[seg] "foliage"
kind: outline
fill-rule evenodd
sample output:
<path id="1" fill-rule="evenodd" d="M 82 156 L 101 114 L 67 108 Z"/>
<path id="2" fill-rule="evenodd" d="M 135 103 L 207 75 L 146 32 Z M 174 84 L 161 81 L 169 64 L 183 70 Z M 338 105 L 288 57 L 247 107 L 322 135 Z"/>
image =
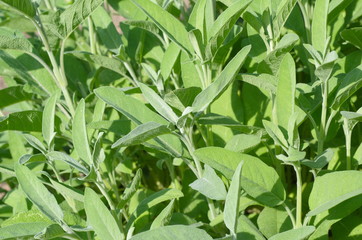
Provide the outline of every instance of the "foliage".
<path id="1" fill-rule="evenodd" d="M 0 239 L 146 239 L 169 240 L 250 239 L 296 240 L 359 239 L 362 234 L 362 125 L 362 1 L 356 0 L 194 0 L 190 1 L 176 0 L 0 0 L 0 74 L 6 87 L 0 90 L 0 168 L 1 190 Z"/>

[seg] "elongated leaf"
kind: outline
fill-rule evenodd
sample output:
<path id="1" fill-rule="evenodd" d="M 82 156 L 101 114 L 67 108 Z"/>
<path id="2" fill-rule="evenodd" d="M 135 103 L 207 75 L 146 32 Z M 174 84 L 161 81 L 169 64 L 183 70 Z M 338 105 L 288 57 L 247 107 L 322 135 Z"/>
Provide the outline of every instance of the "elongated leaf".
<path id="1" fill-rule="evenodd" d="M 86 52 L 69 52 L 78 58 L 95 64 L 102 67 L 106 68 L 122 75 L 123 77 L 126 73 L 126 70 L 124 66 L 121 61 L 115 58 L 111 58 L 104 56 L 97 55 Z"/>
<path id="2" fill-rule="evenodd" d="M 280 7 L 279 8 L 273 20 L 273 30 L 274 38 L 278 38 L 280 34 L 281 30 L 288 18 L 292 11 L 294 7 L 297 2 L 297 0 L 286 0 L 288 1 L 283 1 L 284 5 Z"/>
<path id="3" fill-rule="evenodd" d="M 116 141 L 112 146 L 112 148 L 118 147 L 121 146 L 121 147 L 135 145 L 143 143 L 158 136 L 169 133 L 171 132 L 169 128 L 167 126 L 159 124 L 160 123 L 151 122 L 147 122 L 149 123 L 142 124 L 138 126 L 130 132 L 130 133 Z"/>
<path id="4" fill-rule="evenodd" d="M 237 1 L 223 12 L 220 15 L 216 20 L 212 26 L 209 33 L 209 39 L 207 47 L 207 56 L 209 59 L 213 56 L 224 41 L 238 19 L 241 15 L 244 10 L 248 7 L 251 1 L 238 0 L 240 1 Z"/>
<path id="5" fill-rule="evenodd" d="M 345 40 L 349 42 L 355 46 L 360 49 L 362 49 L 362 27 L 355 27 L 357 28 L 346 29 L 341 32 L 341 37 Z"/>
<path id="6" fill-rule="evenodd" d="M 15 170 L 16 176 L 21 187 L 28 199 L 32 201 L 34 205 L 36 205 L 40 211 L 44 213 L 47 217 L 56 222 L 61 224 L 63 220 L 63 213 L 55 198 L 46 188 L 36 176 L 35 174 L 26 167 L 21 165 L 16 165 Z"/>
<path id="7" fill-rule="evenodd" d="M 333 20 L 339 16 L 340 12 L 341 12 L 346 8 L 353 2 L 355 2 L 352 0 L 331 0 L 329 5 L 328 20 L 328 24 L 330 24 Z"/>
<path id="8" fill-rule="evenodd" d="M 62 161 L 66 163 L 72 167 L 85 174 L 86 175 L 90 174 L 89 173 L 89 170 L 82 165 L 67 154 L 61 152 L 53 151 L 54 152 L 50 152 L 47 154 L 46 155 L 49 160 L 53 161 L 57 160 Z"/>
<path id="9" fill-rule="evenodd" d="M 150 230 L 156 229 L 157 228 L 162 227 L 168 223 L 171 219 L 172 211 L 174 206 L 175 200 L 176 199 L 172 199 L 171 201 L 161 212 L 155 219 L 152 223 Z"/>
<path id="10" fill-rule="evenodd" d="M 362 177 L 362 175 L 360 172 L 352 171 L 340 171 L 326 174 L 320 177 L 317 177 L 312 190 L 309 200 L 309 204 L 311 211 L 307 214 L 311 216 L 318 214 L 331 208 L 353 197 L 361 194 L 361 185 L 359 181 Z M 355 184 L 349 184 L 353 182 Z M 331 190 L 333 187 L 333 191 Z"/>
<path id="11" fill-rule="evenodd" d="M 60 14 L 59 19 L 58 31 L 60 35 L 64 38 L 65 38 L 71 34 L 78 26 L 80 24 L 89 16 L 91 15 L 94 10 L 102 4 L 104 0 L 80 0 L 76 1 L 69 7 L 63 12 Z"/>
<path id="12" fill-rule="evenodd" d="M 323 54 L 326 46 L 327 38 L 327 24 L 328 12 L 329 0 L 316 0 L 315 6 L 313 14 L 312 29 L 312 44 L 314 48 L 318 51 Z"/>
<path id="13" fill-rule="evenodd" d="M 46 103 L 44 109 L 42 117 L 42 131 L 43 137 L 45 141 L 48 145 L 48 147 L 50 146 L 53 139 L 55 135 L 54 127 L 55 113 L 55 109 L 56 103 L 59 97 L 59 94 L 55 94 L 49 98 Z"/>
<path id="14" fill-rule="evenodd" d="M 242 49 L 239 52 L 228 64 L 215 81 L 199 94 L 196 97 L 192 105 L 193 112 L 200 112 L 204 111 L 207 107 L 221 95 L 231 83 L 235 77 L 238 73 L 241 67 L 251 48 L 251 46 L 247 46 Z"/>
<path id="15" fill-rule="evenodd" d="M 328 148 L 320 155 L 316 157 L 317 158 L 313 161 L 309 160 L 303 160 L 301 163 L 311 168 L 318 169 L 320 169 L 327 165 L 332 159 L 334 155 L 334 151 L 332 149 Z"/>
<path id="16" fill-rule="evenodd" d="M 254 75 L 248 74 L 239 74 L 237 77 L 237 79 L 248 83 L 257 87 L 260 89 L 263 89 L 269 91 L 274 94 L 276 93 L 277 85 L 277 79 L 275 76 L 267 74 Z"/>
<path id="17" fill-rule="evenodd" d="M 276 76 L 280 68 L 281 64 L 282 61 L 287 53 L 290 52 L 295 45 L 299 39 L 298 35 L 297 35 L 293 33 L 290 33 L 283 36 L 283 37 L 278 43 L 273 51 L 271 51 L 263 61 L 259 63 L 258 68 L 258 73 L 264 73 Z"/>
<path id="18" fill-rule="evenodd" d="M 30 132 L 41 132 L 42 128 L 42 112 L 34 111 L 21 111 L 23 112 L 18 112 L 9 114 L 6 118 L 0 119 L 0 131 L 12 130 Z"/>
<path id="19" fill-rule="evenodd" d="M 118 48 L 121 46 L 122 42 L 121 37 L 112 21 L 112 19 L 108 12 L 102 7 L 98 7 L 93 13 L 92 16 L 92 20 L 95 26 L 96 30 L 97 33 L 101 41 L 104 45 L 106 48 L 115 53 L 116 53 Z"/>
<path id="20" fill-rule="evenodd" d="M 140 169 L 138 169 L 130 185 L 127 187 L 122 195 L 121 200 L 118 205 L 117 208 L 122 209 L 124 206 L 131 198 L 135 193 L 137 190 L 140 184 L 142 176 L 142 170 Z"/>
<path id="21" fill-rule="evenodd" d="M 79 157 L 83 160 L 89 164 L 91 164 L 92 160 L 92 157 L 89 145 L 85 120 L 85 103 L 83 98 L 78 104 L 74 117 L 73 122 L 72 135 L 74 147 L 77 152 Z"/>
<path id="22" fill-rule="evenodd" d="M 44 154 L 46 153 L 46 149 L 42 142 L 37 138 L 29 134 L 25 134 L 23 135 L 29 144 L 33 147 L 37 149 Z"/>
<path id="23" fill-rule="evenodd" d="M 154 107 L 157 112 L 169 121 L 174 124 L 176 124 L 178 119 L 177 115 L 173 112 L 172 108 L 166 104 L 166 102 L 149 87 L 143 83 L 139 83 L 139 86 L 144 96 L 149 103 Z"/>
<path id="24" fill-rule="evenodd" d="M 282 61 L 280 67 L 278 74 L 278 78 L 279 78 L 277 87 L 276 100 L 276 110 L 277 114 L 278 124 L 283 130 L 288 130 L 288 124 L 290 119 L 294 113 L 295 103 L 295 97 L 296 79 L 295 64 L 293 59 L 290 54 L 286 54 L 286 55 Z"/>
<path id="25" fill-rule="evenodd" d="M 0 228 L 0 239 L 15 239 L 27 237 L 32 237 L 41 231 L 48 226 L 49 226 L 49 223 L 43 222 L 35 222 L 31 223 L 20 223 Z"/>
<path id="26" fill-rule="evenodd" d="M 204 42 L 208 39 L 207 34 L 205 20 L 206 15 L 205 12 L 207 1 L 208 0 L 199 0 L 201 1 L 197 1 L 194 6 L 190 15 L 188 23 L 196 29 L 200 30 L 200 31 L 202 34 L 204 41 Z"/>
<path id="27" fill-rule="evenodd" d="M 342 104 L 360 88 L 362 87 L 362 65 L 359 65 L 358 67 L 354 69 L 345 76 L 337 91 L 337 93 L 331 107 L 335 110 L 339 109 Z"/>
<path id="28" fill-rule="evenodd" d="M 280 233 L 269 238 L 269 240 L 291 240 L 289 239 L 298 240 L 302 240 L 306 238 L 312 234 L 315 231 L 315 227 L 313 226 L 305 226 L 299 228 L 290 230 L 285 232 Z"/>
<path id="29" fill-rule="evenodd" d="M 101 99 L 110 105 L 123 114 L 132 121 L 138 125 L 149 122 L 155 122 L 163 125 L 167 125 L 168 123 L 166 120 L 148 108 L 140 101 L 130 96 L 125 95 L 123 92 L 111 87 L 102 87 L 95 90 L 95 94 Z M 172 135 L 166 135 L 155 138 L 155 140 L 161 147 L 175 156 L 182 156 L 182 146 L 180 140 L 176 137 Z"/>
<path id="30" fill-rule="evenodd" d="M 288 143 L 279 127 L 277 126 L 273 123 L 266 120 L 263 120 L 263 124 L 270 137 L 274 140 L 275 144 L 277 144 L 285 148 L 285 149 L 288 147 Z"/>
<path id="31" fill-rule="evenodd" d="M 243 162 L 240 162 L 233 175 L 230 187 L 227 194 L 225 203 L 224 212 L 224 221 L 226 226 L 230 231 L 230 232 L 234 237 L 235 240 L 236 238 L 237 228 L 238 224 L 239 212 L 239 203 L 241 188 L 241 173 Z"/>
<path id="32" fill-rule="evenodd" d="M 126 229 L 130 229 L 129 228 L 138 217 L 143 213 L 148 210 L 152 207 L 162 202 L 178 198 L 183 197 L 183 193 L 179 190 L 175 189 L 165 189 L 160 191 L 153 194 L 142 201 L 140 203 L 137 207 L 136 209 L 131 215 L 127 224 Z"/>
<path id="33" fill-rule="evenodd" d="M 285 231 L 289 230 L 294 227 L 293 226 L 288 214 L 283 207 L 279 206 L 281 207 L 273 208 L 265 207 L 259 215 L 259 216 L 257 220 L 257 224 L 261 232 L 268 238 L 272 237 L 272 236 Z"/>
<path id="34" fill-rule="evenodd" d="M 0 3 L 2 2 L 4 5 L 4 3 L 9 6 L 10 6 L 18 11 L 19 11 L 30 17 L 34 17 L 36 14 L 36 9 L 34 5 L 31 0 L 1 0 Z"/>
<path id="35" fill-rule="evenodd" d="M 205 165 L 205 170 L 202 177 L 196 180 L 192 183 L 189 186 L 200 193 L 209 198 L 215 200 L 225 200 L 226 195 L 227 193 L 223 182 L 218 176 L 212 168 L 207 165 Z"/>
<path id="36" fill-rule="evenodd" d="M 234 135 L 226 145 L 225 148 L 226 149 L 237 152 L 246 152 L 254 148 L 260 144 L 261 142 L 261 135 L 255 134 L 256 135 L 248 134 L 237 134 L 239 135 Z"/>
<path id="37" fill-rule="evenodd" d="M 137 20 L 125 20 L 127 21 L 123 21 L 122 23 L 135 27 L 143 29 L 157 36 L 159 33 L 159 29 L 155 23 L 149 21 Z"/>
<path id="38" fill-rule="evenodd" d="M 164 80 L 168 79 L 176 62 L 179 57 L 181 49 L 180 50 L 179 46 L 174 43 L 170 43 L 170 44 L 166 50 L 161 63 L 161 74 L 164 79 Z"/>
<path id="39" fill-rule="evenodd" d="M 362 120 L 362 113 L 354 112 L 345 111 L 341 111 L 341 115 L 347 119 L 349 120 L 353 120 L 361 122 Z"/>
<path id="40" fill-rule="evenodd" d="M 175 17 L 165 10 L 151 1 L 147 0 L 132 0 L 136 5 L 138 7 L 163 31 L 169 38 L 187 52 L 191 54 L 194 51 L 189 40 L 187 32 L 185 28 L 182 23 L 175 18 Z"/>
<path id="41" fill-rule="evenodd" d="M 171 226 L 168 226 L 155 229 L 143 232 L 136 235 L 129 240 L 142 240 L 146 239 L 153 240 L 171 240 L 169 239 L 178 240 L 186 240 L 190 239 L 207 240 L 212 240 L 212 237 L 207 234 L 204 230 L 198 229 L 194 227 L 181 225 L 175 225 Z"/>
<path id="42" fill-rule="evenodd" d="M 86 188 L 85 193 L 84 200 L 84 204 L 88 222 L 93 228 L 97 235 L 101 239 L 120 239 L 120 240 L 124 239 L 124 236 L 119 228 L 117 223 L 108 209 L 100 199 L 98 195 L 90 188 Z"/>
<path id="43" fill-rule="evenodd" d="M 24 91 L 24 87 L 22 86 L 12 86 L 14 87 L 10 87 L 0 90 L 0 109 L 11 105 L 20 102 L 28 100 L 31 100 L 32 96 L 32 94 Z"/>

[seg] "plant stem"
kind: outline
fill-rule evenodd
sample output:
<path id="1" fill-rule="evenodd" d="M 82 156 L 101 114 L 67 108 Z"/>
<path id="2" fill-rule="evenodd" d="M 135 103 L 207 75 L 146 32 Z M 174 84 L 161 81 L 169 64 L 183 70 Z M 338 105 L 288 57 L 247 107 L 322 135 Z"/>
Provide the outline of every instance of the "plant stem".
<path id="1" fill-rule="evenodd" d="M 352 132 L 349 126 L 349 120 L 345 118 L 343 120 L 343 128 L 345 137 L 346 153 L 346 168 L 347 170 L 351 170 L 352 169 L 352 165 L 351 148 L 351 142 Z"/>
<path id="2" fill-rule="evenodd" d="M 295 218 L 289 207 L 285 204 L 287 203 L 283 203 L 283 206 L 288 214 L 289 217 L 292 223 L 294 229 L 295 227 L 296 229 L 296 225 Z"/>
<path id="3" fill-rule="evenodd" d="M 298 228 L 302 226 L 302 187 L 301 168 L 299 164 L 299 162 L 297 166 L 297 164 L 293 164 L 294 169 L 296 173 L 297 183 L 297 188 L 296 205 L 296 219 L 295 228 Z"/>
<path id="4" fill-rule="evenodd" d="M 94 28 L 93 23 L 91 17 L 89 17 L 87 18 L 88 24 L 88 29 L 89 33 L 90 45 L 91 52 L 92 54 L 96 54 L 96 42 Z"/>
<path id="5" fill-rule="evenodd" d="M 319 137 L 317 154 L 319 155 L 323 152 L 324 142 L 326 135 L 326 123 L 327 111 L 328 85 L 325 81 L 321 86 L 322 88 L 322 104 L 321 121 L 319 131 Z"/>
<path id="6" fill-rule="evenodd" d="M 96 185 L 101 192 L 102 194 L 106 199 L 109 205 L 111 210 L 115 210 L 115 206 L 109 195 L 106 190 L 99 182 L 95 182 Z"/>

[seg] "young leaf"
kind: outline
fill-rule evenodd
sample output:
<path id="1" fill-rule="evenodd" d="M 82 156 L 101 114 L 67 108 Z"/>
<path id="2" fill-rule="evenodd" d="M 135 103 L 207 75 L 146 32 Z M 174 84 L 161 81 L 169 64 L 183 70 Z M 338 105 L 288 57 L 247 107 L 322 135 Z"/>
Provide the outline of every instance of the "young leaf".
<path id="1" fill-rule="evenodd" d="M 176 125 L 178 118 L 178 117 L 173 111 L 171 107 L 167 105 L 165 101 L 158 95 L 149 87 L 143 83 L 139 83 L 139 86 L 146 100 L 154 107 L 157 112 L 169 121 L 175 125 Z"/>
<path id="2" fill-rule="evenodd" d="M 241 180 L 241 172 L 243 164 L 241 161 L 236 169 L 231 181 L 230 187 L 227 194 L 225 202 L 224 213 L 224 221 L 226 226 L 230 231 L 231 234 L 235 240 L 237 239 L 236 236 L 238 223 L 239 213 L 239 203 L 241 188 L 240 182 Z"/>
<path id="3" fill-rule="evenodd" d="M 74 117 L 73 122 L 72 132 L 72 136 L 74 147 L 77 152 L 78 156 L 83 160 L 89 164 L 91 164 L 92 160 L 92 157 L 89 145 L 85 120 L 85 103 L 83 98 L 78 104 Z"/>
<path id="4" fill-rule="evenodd" d="M 315 230 L 315 227 L 313 226 L 304 226 L 299 228 L 286 231 L 275 235 L 268 239 L 271 240 L 291 240 L 289 239 L 298 240 L 302 240 L 306 238 L 312 234 Z"/>
<path id="5" fill-rule="evenodd" d="M 140 169 L 138 169 L 131 183 L 125 190 L 118 205 L 117 206 L 118 209 L 123 209 L 123 208 L 128 201 L 130 200 L 137 190 L 140 184 L 142 176 L 142 170 Z"/>
<path id="6" fill-rule="evenodd" d="M 23 135 L 27 141 L 30 145 L 38 150 L 44 154 L 46 153 L 46 149 L 42 142 L 37 138 L 29 134 L 25 134 Z"/>
<path id="7" fill-rule="evenodd" d="M 172 42 L 168 47 L 166 50 L 162 60 L 160 68 L 162 77 L 164 78 L 164 80 L 168 79 L 176 62 L 179 57 L 181 49 L 180 50 L 179 46 Z"/>
<path id="8" fill-rule="evenodd" d="M 196 180 L 189 185 L 191 188 L 199 192 L 205 196 L 211 199 L 216 200 L 225 200 L 226 194 L 226 190 L 223 182 L 218 176 L 212 168 L 207 165 L 205 165 L 205 170 L 202 177 Z"/>
<path id="9" fill-rule="evenodd" d="M 148 0 L 132 0 L 138 8 L 139 7 L 170 39 L 178 45 L 184 50 L 190 54 L 194 51 L 188 37 L 188 34 L 185 28 L 181 23 L 181 22 L 168 12 L 159 6 L 152 2 Z"/>
<path id="10" fill-rule="evenodd" d="M 165 119 L 145 106 L 142 102 L 130 96 L 125 95 L 123 92 L 111 87 L 101 87 L 94 91 L 97 96 L 104 101 L 109 104 L 128 118 L 132 121 L 138 125 L 149 122 L 155 122 L 163 125 L 167 125 L 168 123 Z M 175 156 L 182 156 L 182 146 L 180 140 L 176 137 L 172 135 L 166 135 L 155 138 L 155 141 L 163 148 Z"/>
<path id="11" fill-rule="evenodd" d="M 222 44 L 232 29 L 236 22 L 240 17 L 243 11 L 248 7 L 251 2 L 250 0 L 246 1 L 242 0 L 238 0 L 229 7 L 223 12 L 219 16 L 213 24 L 208 34 L 209 40 L 208 40 L 206 53 L 207 59 L 211 59 Z"/>
<path id="12" fill-rule="evenodd" d="M 16 176 L 21 187 L 24 192 L 28 198 L 33 204 L 37 206 L 39 210 L 45 214 L 48 218 L 62 225 L 63 219 L 63 213 L 55 198 L 46 188 L 36 176 L 33 172 L 26 167 L 21 165 L 16 165 L 15 170 Z"/>
<path id="13" fill-rule="evenodd" d="M 90 174 L 89 173 L 89 170 L 82 165 L 67 154 L 60 152 L 54 151 L 52 152 L 48 152 L 50 153 L 46 154 L 47 158 L 51 161 L 53 161 L 57 160 L 62 161 L 66 163 L 72 167 L 85 174 L 86 175 Z"/>
<path id="14" fill-rule="evenodd" d="M 54 128 L 55 109 L 56 103 L 59 97 L 59 94 L 55 94 L 49 98 L 46 103 L 44 109 L 42 117 L 42 131 L 43 137 L 49 148 L 52 142 L 55 135 Z"/>
<path id="15" fill-rule="evenodd" d="M 85 193 L 84 200 L 84 204 L 88 222 L 93 228 L 97 235 L 101 239 L 117 239 L 124 240 L 124 235 L 119 228 L 116 221 L 108 209 L 100 199 L 98 195 L 90 188 L 86 188 Z"/>
<path id="16" fill-rule="evenodd" d="M 292 116 L 294 114 L 295 102 L 296 75 L 295 66 L 295 62 L 290 54 L 286 54 L 286 55 L 282 61 L 280 67 L 278 74 L 278 78 L 279 78 L 277 87 L 276 98 L 276 110 L 277 114 L 278 124 L 284 131 L 288 130 L 288 126 L 289 120 Z"/>
<path id="17" fill-rule="evenodd" d="M 105 0 L 79 0 L 75 2 L 63 12 L 60 14 L 59 18 L 59 22 L 57 28 L 58 33 L 64 38 L 67 38 L 78 26 L 80 24 L 89 16 L 93 13 L 93 11 L 99 7 L 103 2 Z"/>
<path id="18" fill-rule="evenodd" d="M 248 74 L 240 74 L 235 78 L 238 80 L 240 80 L 246 82 L 259 88 L 260 89 L 266 90 L 274 94 L 276 93 L 277 85 L 278 80 L 277 79 L 275 76 L 267 74 L 254 75 Z"/>
<path id="19" fill-rule="evenodd" d="M 208 39 L 207 36 L 206 26 L 205 21 L 206 14 L 205 13 L 206 5 L 207 1 L 205 0 L 199 0 L 201 1 L 197 1 L 194 6 L 190 15 L 188 23 L 194 28 L 199 30 L 202 34 L 202 35 L 204 42 Z"/>
<path id="20" fill-rule="evenodd" d="M 208 235 L 205 231 L 191 226 L 177 225 L 171 225 L 173 226 L 168 226 L 162 227 L 147 231 L 137 234 L 130 239 L 131 240 L 142 240 L 146 239 L 151 240 L 171 240 L 169 239 L 176 240 L 196 239 L 199 240 L 212 240 L 212 237 Z"/>
<path id="21" fill-rule="evenodd" d="M 362 65 L 359 65 L 359 66 L 348 73 L 344 78 L 337 91 L 336 97 L 335 97 L 331 107 L 335 110 L 338 110 L 342 104 L 360 88 L 362 87 Z"/>
<path id="22" fill-rule="evenodd" d="M 287 149 L 289 145 L 283 134 L 283 133 L 278 126 L 271 122 L 266 120 L 263 120 L 263 124 L 265 129 L 270 137 L 274 140 L 275 144 L 277 144 L 281 146 L 285 149 Z"/>
<path id="23" fill-rule="evenodd" d="M 329 0 L 316 0 L 313 14 L 312 29 L 312 43 L 313 47 L 323 55 L 326 47 L 327 39 L 327 22 L 328 12 Z"/>
<path id="24" fill-rule="evenodd" d="M 141 144 L 149 140 L 161 135 L 166 134 L 171 132 L 171 131 L 166 125 L 162 125 L 158 123 L 154 122 L 147 122 L 149 123 L 142 124 L 138 126 L 125 136 L 116 141 L 112 146 L 112 148 L 118 147 L 122 147 L 134 145 Z"/>
<path id="25" fill-rule="evenodd" d="M 193 112 L 202 112 L 214 101 L 224 92 L 234 79 L 238 73 L 241 67 L 251 48 L 251 46 L 246 46 L 238 52 L 238 53 L 228 64 L 215 81 L 205 89 L 201 93 L 197 95 L 192 105 Z"/>
<path id="26" fill-rule="evenodd" d="M 171 201 L 161 212 L 155 219 L 152 223 L 150 230 L 156 229 L 157 228 L 162 227 L 168 223 L 170 221 L 172 213 L 173 207 L 174 207 L 175 199 L 172 199 Z"/>
<path id="27" fill-rule="evenodd" d="M 5 6 L 9 6 L 21 12 L 27 16 L 32 18 L 33 17 L 36 15 L 36 9 L 32 1 L 33 0 L 1 0 L 0 3 L 5 4 Z"/>
<path id="28" fill-rule="evenodd" d="M 297 2 L 297 0 L 286 0 L 288 1 L 283 1 L 281 2 L 285 4 L 280 7 L 279 7 L 274 19 L 273 20 L 273 36 L 275 39 L 279 38 L 280 33 L 284 25 L 292 11 L 294 7 Z"/>
<path id="29" fill-rule="evenodd" d="M 164 189 L 160 191 L 155 193 L 141 201 L 133 213 L 130 216 L 126 227 L 127 231 L 130 227 L 139 216 L 143 213 L 151 208 L 156 205 L 162 202 L 174 199 L 179 198 L 184 196 L 182 192 L 180 190 L 174 189 Z"/>
<path id="30" fill-rule="evenodd" d="M 354 28 L 346 29 L 341 32 L 341 37 L 345 40 L 357 47 L 357 48 L 362 49 L 362 27 L 356 27 Z"/>

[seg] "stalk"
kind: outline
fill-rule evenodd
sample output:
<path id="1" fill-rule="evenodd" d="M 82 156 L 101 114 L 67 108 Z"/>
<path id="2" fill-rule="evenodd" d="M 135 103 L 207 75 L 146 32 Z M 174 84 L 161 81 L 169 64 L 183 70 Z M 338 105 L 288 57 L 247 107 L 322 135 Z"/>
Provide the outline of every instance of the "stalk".
<path id="1" fill-rule="evenodd" d="M 345 137 L 346 153 L 346 168 L 347 170 L 351 170 L 352 169 L 352 165 L 351 148 L 351 142 L 352 132 L 350 128 L 349 129 L 349 124 L 348 119 L 344 118 L 343 128 Z"/>
<path id="2" fill-rule="evenodd" d="M 296 173 L 297 181 L 297 188 L 296 205 L 296 217 L 295 228 L 298 228 L 302 226 L 302 185 L 301 168 L 298 162 L 298 165 L 296 164 L 293 165 L 294 169 Z"/>
<path id="3" fill-rule="evenodd" d="M 318 152 L 317 150 L 318 155 L 322 153 L 323 151 L 324 143 L 326 135 L 326 127 L 327 109 L 327 105 L 328 89 L 328 85 L 325 81 L 323 84 L 322 82 L 322 99 L 323 97 L 322 103 L 321 122 L 319 130 L 319 135 L 318 148 Z"/>
<path id="4" fill-rule="evenodd" d="M 88 23 L 88 27 L 90 42 L 91 53 L 94 54 L 96 54 L 96 41 L 95 36 L 93 23 L 91 17 L 88 17 L 87 19 Z"/>

